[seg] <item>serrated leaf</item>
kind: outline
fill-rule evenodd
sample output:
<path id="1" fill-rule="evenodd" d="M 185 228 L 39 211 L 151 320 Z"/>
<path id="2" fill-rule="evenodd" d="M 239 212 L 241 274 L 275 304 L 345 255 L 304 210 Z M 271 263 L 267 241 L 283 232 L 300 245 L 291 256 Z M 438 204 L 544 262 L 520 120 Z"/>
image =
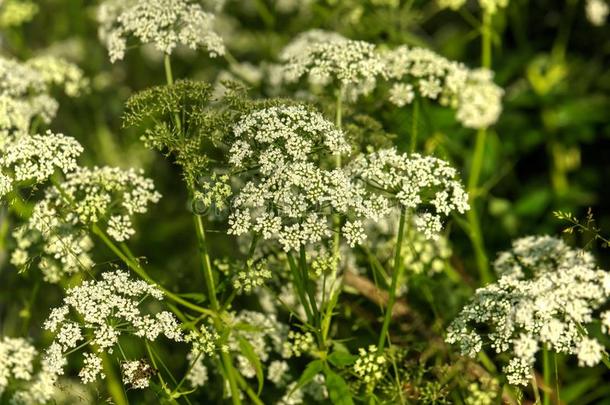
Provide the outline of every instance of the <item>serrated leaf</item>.
<path id="1" fill-rule="evenodd" d="M 258 382 L 258 396 L 262 391 L 264 380 L 262 366 L 261 362 L 252 345 L 247 340 L 242 337 L 238 337 L 240 349 L 241 353 L 245 356 L 254 368 Z"/>
<path id="2" fill-rule="evenodd" d="M 329 392 L 329 395 L 332 403 L 336 405 L 353 405 L 353 401 L 349 387 L 343 378 L 338 374 L 328 368 L 325 369 L 326 385 Z"/>
<path id="3" fill-rule="evenodd" d="M 328 356 L 328 361 L 336 367 L 343 367 L 351 365 L 357 360 L 357 356 L 353 355 L 348 352 L 335 351 Z"/>

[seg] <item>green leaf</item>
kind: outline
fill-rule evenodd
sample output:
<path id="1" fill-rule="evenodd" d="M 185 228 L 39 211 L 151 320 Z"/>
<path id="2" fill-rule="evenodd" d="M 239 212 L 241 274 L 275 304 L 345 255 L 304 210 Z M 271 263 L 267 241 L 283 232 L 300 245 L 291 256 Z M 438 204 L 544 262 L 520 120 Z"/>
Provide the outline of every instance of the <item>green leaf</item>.
<path id="1" fill-rule="evenodd" d="M 262 366 L 259 358 L 251 344 L 247 340 L 242 337 L 238 337 L 240 349 L 242 354 L 248 359 L 251 364 L 255 369 L 256 375 L 258 382 L 258 395 L 262 392 L 264 381 Z"/>
<path id="2" fill-rule="evenodd" d="M 357 357 L 356 355 L 353 355 L 348 352 L 339 351 L 335 351 L 328 356 L 329 362 L 335 366 L 340 368 L 351 365 L 356 361 Z"/>
<path id="3" fill-rule="evenodd" d="M 295 387 L 291 390 L 291 394 L 298 389 L 301 388 L 313 380 L 314 377 L 323 370 L 323 362 L 320 360 L 314 360 L 309 363 L 306 367 L 304 371 L 298 381 Z"/>
<path id="4" fill-rule="evenodd" d="M 338 374 L 328 368 L 325 369 L 326 385 L 329 392 L 330 398 L 333 404 L 338 405 L 353 405 L 353 402 L 350 390 L 347 384 L 343 378 Z"/>

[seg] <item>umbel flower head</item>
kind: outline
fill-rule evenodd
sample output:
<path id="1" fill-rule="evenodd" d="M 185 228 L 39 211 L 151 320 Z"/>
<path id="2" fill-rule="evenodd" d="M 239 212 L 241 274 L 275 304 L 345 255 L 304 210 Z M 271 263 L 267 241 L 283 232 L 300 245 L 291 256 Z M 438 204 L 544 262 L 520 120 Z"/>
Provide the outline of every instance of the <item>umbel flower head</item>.
<path id="1" fill-rule="evenodd" d="M 510 0 L 478 0 L 479 6 L 486 12 L 490 14 L 494 14 L 500 9 L 505 8 L 508 4 Z M 454 10 L 457 10 L 466 4 L 466 0 L 437 0 L 439 7 L 444 8 L 450 8 Z"/>
<path id="2" fill-rule="evenodd" d="M 225 49 L 221 37 L 213 31 L 214 15 L 203 10 L 200 4 L 189 0 L 107 0 L 99 6 L 97 17 L 100 25 L 99 32 L 100 38 L 107 48 L 112 62 L 123 59 L 127 46 L 127 39 L 131 36 L 136 38 L 143 44 L 151 44 L 158 50 L 166 54 L 171 54 L 178 45 L 183 45 L 193 49 L 206 49 L 210 56 L 224 55 Z"/>
<path id="3" fill-rule="evenodd" d="M 111 352 L 122 335 L 132 335 L 152 342 L 162 335 L 173 341 L 182 341 L 183 337 L 178 322 L 170 312 L 164 310 L 153 315 L 142 312 L 142 308 L 146 299 L 163 300 L 163 294 L 157 287 L 140 280 L 131 280 L 126 272 L 122 271 L 104 272 L 99 281 L 84 281 L 81 285 L 67 290 L 64 305 L 53 309 L 44 325 L 44 329 L 57 333 L 45 357 L 51 363 L 56 374 L 63 374 L 66 353 L 79 346 L 84 340 L 92 351 L 84 353 L 84 366 L 79 373 L 83 383 L 95 381 L 99 374 L 103 377 L 101 359 L 96 353 Z"/>
<path id="4" fill-rule="evenodd" d="M 295 82 L 306 75 L 311 84 L 324 86 L 333 85 L 337 88 L 345 88 L 349 97 L 354 98 L 361 94 L 367 94 L 374 88 L 378 76 L 383 75 L 385 66 L 376 51 L 375 45 L 363 41 L 351 40 L 336 33 L 314 30 L 300 34 L 282 51 L 280 58 L 285 64 L 284 68 L 286 81 Z"/>
<path id="5" fill-rule="evenodd" d="M 153 181 L 142 176 L 142 171 L 131 169 L 127 170 L 111 167 L 80 168 L 66 175 L 66 179 L 61 185 L 50 188 L 47 192 L 44 200 L 38 204 L 48 204 L 50 210 L 54 210 L 70 219 L 77 218 L 81 225 L 104 224 L 108 234 L 117 241 L 124 241 L 128 239 L 135 233 L 132 222 L 135 214 L 142 214 L 147 212 L 149 204 L 158 202 L 161 196 L 154 188 Z M 44 234 L 44 224 L 38 228 Z"/>
<path id="6" fill-rule="evenodd" d="M 361 179 L 364 184 L 377 190 L 383 191 L 385 198 L 396 201 L 402 208 L 412 211 L 420 211 L 414 221 L 415 227 L 429 239 L 436 239 L 442 228 L 442 217 L 449 215 L 453 210 L 462 213 L 469 209 L 468 198 L 458 177 L 457 171 L 446 162 L 438 158 L 416 154 L 407 155 L 398 153 L 394 147 L 359 156 L 350 164 L 349 169 L 353 175 Z"/>
<path id="7" fill-rule="evenodd" d="M 318 243 L 331 235 L 330 217 L 332 212 L 352 217 L 380 217 L 388 209 L 376 200 L 368 200 L 363 187 L 352 182 L 345 171 L 338 169 L 324 169 L 322 161 L 325 155 L 349 153 L 350 148 L 341 132 L 319 114 L 301 105 L 285 106 L 280 105 L 261 109 L 245 116 L 234 128 L 235 141 L 230 150 L 229 162 L 238 170 L 244 173 L 246 183 L 237 194 L 233 204 L 234 210 L 230 216 L 230 233 L 239 235 L 254 231 L 266 239 L 279 241 L 285 251 L 298 250 L 301 246 Z M 350 226 L 355 223 L 361 229 L 360 221 L 356 219 L 345 224 L 343 235 L 352 243 L 363 236 L 359 231 L 353 231 Z"/>
<path id="8" fill-rule="evenodd" d="M 0 337 L 0 397 L 6 399 L 10 398 L 10 403 L 16 405 L 26 405 L 48 403 L 58 390 L 56 384 L 58 380 L 58 375 L 54 373 L 49 362 L 45 360 L 39 361 L 39 352 L 26 339 L 19 338 Z"/>
<path id="9" fill-rule="evenodd" d="M 586 326 L 598 319 L 596 314 L 608 303 L 610 296 L 610 273 L 599 269 L 590 253 L 571 248 L 559 239 L 547 236 L 530 236 L 515 241 L 511 250 L 500 254 L 493 265 L 500 278 L 497 282 L 477 290 L 475 296 L 449 328 L 446 340 L 450 343 L 458 343 L 464 355 L 475 356 L 486 344 L 498 353 L 506 353 L 510 359 L 504 370 L 510 383 L 526 385 L 529 380 L 537 352 L 544 346 L 556 353 L 576 354 L 580 366 L 593 366 L 600 362 L 604 349 L 598 341 L 587 336 Z M 607 332 L 610 327 L 610 310 L 601 314 L 602 330 Z"/>
<path id="10" fill-rule="evenodd" d="M 456 110 L 456 119 L 464 126 L 470 128 L 484 128 L 496 123 L 502 109 L 501 98 L 504 92 L 493 81 L 493 75 L 491 71 L 483 69 L 471 70 L 461 63 L 449 60 L 427 49 L 415 47 L 400 46 L 395 49 L 384 54 L 383 58 L 386 65 L 386 73 L 392 84 L 389 99 L 392 103 L 400 107 L 412 102 L 416 94 L 424 98 L 438 101 L 441 105 L 450 107 Z"/>
<path id="11" fill-rule="evenodd" d="M 50 56 L 40 56 L 29 60 L 24 63 L 10 58 L 0 57 L 0 151 L 10 135 L 22 135 L 28 133 L 29 127 L 33 118 L 38 117 L 48 124 L 54 116 L 58 108 L 58 102 L 49 95 L 52 86 L 62 86 L 67 95 L 72 96 L 78 95 L 87 84 L 82 71 L 75 65 L 61 58 Z"/>
<path id="12" fill-rule="evenodd" d="M 0 198 L 4 197 L 17 184 L 24 184 L 29 186 L 43 183 L 58 170 L 64 173 L 73 172 L 77 167 L 76 159 L 83 151 L 82 146 L 73 138 L 47 131 L 45 135 L 21 136 L 7 143 L 4 147 L 0 147 L 0 194 Z"/>

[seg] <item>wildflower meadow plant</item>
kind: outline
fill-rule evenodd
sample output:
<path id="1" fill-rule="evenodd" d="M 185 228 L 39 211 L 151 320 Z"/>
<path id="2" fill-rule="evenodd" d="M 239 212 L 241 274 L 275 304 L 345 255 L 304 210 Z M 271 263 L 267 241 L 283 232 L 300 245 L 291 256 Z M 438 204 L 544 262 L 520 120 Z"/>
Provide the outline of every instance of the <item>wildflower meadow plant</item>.
<path id="1" fill-rule="evenodd" d="M 588 0 L 580 12 L 567 0 L 565 22 L 557 15 L 541 20 L 539 30 L 524 31 L 527 3 L 504 0 L 368 1 L 103 0 L 94 5 L 39 4 L 25 0 L 0 1 L 0 403 L 29 405 L 89 403 L 138 404 L 404 404 L 581 403 L 594 403 L 609 395 L 602 383 L 609 369 L 610 273 L 604 270 L 604 254 L 587 248 L 610 243 L 591 210 L 583 221 L 567 211 L 580 201 L 605 201 L 587 187 L 595 183 L 595 171 L 571 173 L 582 161 L 575 145 L 583 139 L 592 144 L 609 104 L 603 87 L 592 83 L 603 76 L 603 55 L 566 57 L 574 29 L 603 30 L 609 7 L 603 0 Z M 554 220 L 568 221 L 563 238 L 551 235 L 546 210 L 558 205 Z M 537 47 L 559 23 L 557 37 L 546 57 Z M 547 165 L 553 188 L 542 187 L 548 177 L 527 177 Z M 538 151 L 553 157 L 550 166 L 537 161 Z M 583 183 L 566 194 L 573 177 Z M 585 65 L 589 74 L 570 77 Z"/>

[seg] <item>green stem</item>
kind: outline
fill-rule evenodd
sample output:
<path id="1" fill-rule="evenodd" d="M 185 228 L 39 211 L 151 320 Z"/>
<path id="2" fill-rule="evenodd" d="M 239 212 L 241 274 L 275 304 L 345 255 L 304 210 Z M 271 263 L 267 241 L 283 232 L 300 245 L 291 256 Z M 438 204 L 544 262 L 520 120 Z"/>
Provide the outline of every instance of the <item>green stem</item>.
<path id="1" fill-rule="evenodd" d="M 535 373 L 533 372 L 532 371 L 531 384 L 535 399 L 535 405 L 541 405 L 541 401 L 539 389 L 537 382 Z"/>
<path id="2" fill-rule="evenodd" d="M 198 244 L 201 260 L 201 265 L 208 294 L 211 306 L 214 311 L 218 311 L 220 307 L 217 298 L 214 277 L 208 253 L 204 226 L 202 218 L 198 215 L 194 215 L 195 227 L 196 227 Z"/>
<path id="3" fill-rule="evenodd" d="M 116 405 L 129 405 L 128 399 L 124 391 L 122 384 L 118 378 L 106 353 L 102 352 L 98 355 L 101 357 L 104 371 L 106 378 L 108 390 L 113 400 Z"/>
<path id="4" fill-rule="evenodd" d="M 167 84 L 171 86 L 174 83 L 173 76 L 172 72 L 170 55 L 165 53 L 164 58 L 164 66 L 166 77 Z"/>
<path id="5" fill-rule="evenodd" d="M 318 327 L 319 318 L 319 314 L 315 294 L 312 283 L 310 282 L 309 275 L 307 267 L 306 259 L 306 255 L 304 246 L 300 246 L 300 250 L 299 265 L 301 269 L 302 278 L 306 293 L 307 293 L 314 318 L 314 326 Z"/>
<path id="6" fill-rule="evenodd" d="M 418 129 L 419 109 L 419 102 L 417 98 L 414 99 L 413 105 L 412 120 L 412 124 L 410 140 L 410 145 L 409 152 L 413 154 L 416 150 L 417 144 Z"/>
<path id="7" fill-rule="evenodd" d="M 144 280 L 162 290 L 166 296 L 175 302 L 188 308 L 198 312 L 212 316 L 216 315 L 209 310 L 201 307 L 188 301 L 173 293 L 154 281 L 146 272 L 144 269 L 133 256 L 129 257 L 101 230 L 97 224 L 93 224 L 91 227 L 93 233 L 99 237 L 101 241 L 139 276 Z"/>
<path id="8" fill-rule="evenodd" d="M 468 193 L 471 207 L 467 214 L 467 217 L 470 228 L 469 235 L 475 254 L 477 266 L 481 282 L 484 284 L 491 282 L 493 278 L 489 268 L 489 264 L 485 248 L 478 214 L 476 204 L 476 199 L 478 196 L 478 187 L 484 156 L 487 133 L 486 129 L 478 129 L 468 182 Z M 481 29 L 482 39 L 482 45 L 481 60 L 483 68 L 491 68 L 492 51 L 491 48 L 491 15 L 485 11 L 483 18 L 483 24 Z"/>
<path id="9" fill-rule="evenodd" d="M 543 405 L 551 405 L 551 397 L 552 391 L 551 386 L 551 367 L 550 354 L 546 343 L 543 348 L 543 376 L 544 380 L 545 388 L 543 392 Z"/>
<path id="10" fill-rule="evenodd" d="M 378 346 L 379 351 L 384 350 L 386 339 L 391 346 L 391 344 L 388 331 L 392 315 L 392 311 L 396 300 L 397 286 L 398 281 L 402 268 L 402 258 L 401 254 L 406 218 L 406 212 L 404 208 L 401 211 L 397 240 L 395 248 L 394 266 L 389 294 L 389 297 L 385 312 L 383 324 L 379 339 Z"/>
<path id="11" fill-rule="evenodd" d="M 304 291 L 304 282 L 302 279 L 302 275 L 299 271 L 298 266 L 293 257 L 291 253 L 287 253 L 287 256 L 290 269 L 292 273 L 294 285 L 296 289 L 301 303 L 305 310 L 308 322 L 313 326 L 314 324 L 314 318 L 312 310 L 310 307 L 307 297 Z"/>

